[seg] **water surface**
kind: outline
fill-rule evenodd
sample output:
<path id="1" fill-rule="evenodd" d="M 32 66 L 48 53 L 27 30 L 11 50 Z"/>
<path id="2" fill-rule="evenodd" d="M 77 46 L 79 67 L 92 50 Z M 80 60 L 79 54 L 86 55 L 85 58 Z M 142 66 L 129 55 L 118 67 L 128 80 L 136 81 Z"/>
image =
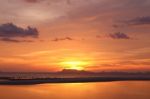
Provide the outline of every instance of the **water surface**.
<path id="1" fill-rule="evenodd" d="M 16 86 L 8 85 L 6 86 L 0 85 L 0 99 L 150 99 L 150 93 L 149 95 L 150 89 L 150 81 L 121 81 L 117 82 L 112 82 L 86 83 L 67 83 L 53 84 L 49 84 L 31 85 L 22 85 Z"/>

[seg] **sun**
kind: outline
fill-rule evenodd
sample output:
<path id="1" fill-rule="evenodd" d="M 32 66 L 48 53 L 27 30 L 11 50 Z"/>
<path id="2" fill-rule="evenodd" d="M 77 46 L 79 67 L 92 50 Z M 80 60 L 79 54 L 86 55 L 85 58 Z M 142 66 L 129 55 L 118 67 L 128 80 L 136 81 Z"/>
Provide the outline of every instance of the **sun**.
<path id="1" fill-rule="evenodd" d="M 71 60 L 73 61 L 67 61 L 61 62 L 61 65 L 66 69 L 71 69 L 80 70 L 84 70 L 84 68 L 87 64 L 87 62 L 83 61 Z"/>

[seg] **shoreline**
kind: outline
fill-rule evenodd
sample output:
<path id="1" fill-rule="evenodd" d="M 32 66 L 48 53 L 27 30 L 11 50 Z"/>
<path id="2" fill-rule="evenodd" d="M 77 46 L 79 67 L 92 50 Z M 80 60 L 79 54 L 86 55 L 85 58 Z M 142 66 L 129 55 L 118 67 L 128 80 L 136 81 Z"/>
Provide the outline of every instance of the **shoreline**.
<path id="1" fill-rule="evenodd" d="M 105 82 L 120 81 L 150 81 L 150 77 L 145 77 L 141 78 L 137 77 L 90 77 L 88 78 L 47 78 L 43 79 L 45 78 L 41 79 L 2 79 L 4 80 L 0 81 L 0 85 L 34 85 L 38 84 L 53 83 L 81 83 L 96 82 Z"/>

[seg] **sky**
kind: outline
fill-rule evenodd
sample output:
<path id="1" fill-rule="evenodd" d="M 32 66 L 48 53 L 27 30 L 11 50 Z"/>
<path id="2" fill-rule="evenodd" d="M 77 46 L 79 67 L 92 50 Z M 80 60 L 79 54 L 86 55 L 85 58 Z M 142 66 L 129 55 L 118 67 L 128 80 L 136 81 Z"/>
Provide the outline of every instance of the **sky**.
<path id="1" fill-rule="evenodd" d="M 149 13 L 150 5 L 150 0 L 0 0 L 0 67 L 0 71 L 10 71 L 15 72 L 17 71 L 30 72 L 34 71 L 41 72 L 58 71 L 62 69 L 79 69 L 93 71 L 150 71 L 150 11 Z"/>

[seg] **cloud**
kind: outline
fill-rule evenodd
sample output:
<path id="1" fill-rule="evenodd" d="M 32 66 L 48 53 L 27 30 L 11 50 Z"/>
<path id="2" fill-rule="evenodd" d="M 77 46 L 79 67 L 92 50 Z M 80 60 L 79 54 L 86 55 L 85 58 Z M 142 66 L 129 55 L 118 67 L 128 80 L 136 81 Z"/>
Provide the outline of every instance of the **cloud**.
<path id="1" fill-rule="evenodd" d="M 1 38 L 0 40 L 6 42 L 18 43 L 25 42 L 34 42 L 31 40 L 20 40 L 8 38 Z"/>
<path id="2" fill-rule="evenodd" d="M 110 37 L 113 39 L 130 39 L 130 38 L 127 34 L 120 32 L 116 32 L 118 33 L 109 34 L 109 38 Z"/>
<path id="3" fill-rule="evenodd" d="M 24 0 L 25 2 L 32 3 L 36 3 L 40 1 L 41 0 Z"/>
<path id="4" fill-rule="evenodd" d="M 23 41 L 16 40 L 19 38 L 24 38 L 29 37 L 34 38 L 38 38 L 39 34 L 37 29 L 35 28 L 33 28 L 29 26 L 25 29 L 17 26 L 15 24 L 11 23 L 7 23 L 5 24 L 1 24 L 0 27 L 0 39 L 1 41 L 18 42 L 27 41 L 25 40 L 21 40 Z"/>
<path id="5" fill-rule="evenodd" d="M 114 24 L 113 27 L 116 28 L 120 27 L 129 26 L 142 25 L 150 25 L 150 16 L 145 16 L 141 17 L 136 17 L 131 19 L 125 20 L 123 20 L 117 24 Z"/>
<path id="6" fill-rule="evenodd" d="M 43 2 L 47 2 L 47 4 L 57 3 L 61 3 L 64 2 L 69 5 L 71 5 L 71 0 L 23 0 L 24 2 L 29 3 L 39 3 L 45 1 Z"/>
<path id="7" fill-rule="evenodd" d="M 127 22 L 128 25 L 150 25 L 150 16 L 146 16 L 142 17 L 139 17 L 132 19 L 128 21 Z"/>
<path id="8" fill-rule="evenodd" d="M 117 33 L 111 33 L 104 35 L 106 34 L 102 35 L 96 35 L 96 38 L 101 39 L 111 39 L 109 38 L 114 39 L 131 39 L 131 37 L 124 33 L 120 32 L 115 32 Z"/>
<path id="9" fill-rule="evenodd" d="M 58 41 L 70 40 L 74 40 L 74 39 L 70 37 L 67 37 L 63 38 L 56 38 L 51 41 L 53 41 L 57 42 Z"/>

